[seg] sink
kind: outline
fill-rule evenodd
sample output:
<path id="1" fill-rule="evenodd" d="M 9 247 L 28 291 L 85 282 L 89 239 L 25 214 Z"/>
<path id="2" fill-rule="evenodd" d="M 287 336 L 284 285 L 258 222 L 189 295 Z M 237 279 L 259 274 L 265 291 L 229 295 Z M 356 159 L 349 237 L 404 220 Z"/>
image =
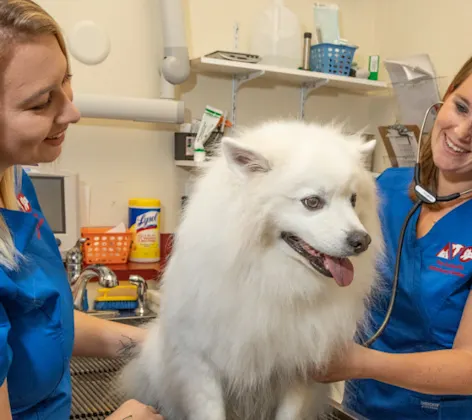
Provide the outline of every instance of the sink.
<path id="1" fill-rule="evenodd" d="M 115 359 L 107 358 L 72 357 L 71 364 L 72 396 L 72 409 L 69 419 L 104 419 L 117 409 L 125 401 L 124 397 L 118 389 L 116 382 L 119 373 L 126 363 L 126 358 Z M 115 321 L 137 326 L 143 325 L 157 315 L 151 312 L 144 316 L 137 316 L 132 312 L 121 311 L 118 315 L 113 311 L 107 311 L 107 314 L 91 314 Z M 337 401 L 331 400 L 330 405 L 332 410 L 318 420 L 366 420 L 354 413 L 346 411 Z"/>
<path id="2" fill-rule="evenodd" d="M 137 325 L 147 322 L 151 320 L 157 316 L 152 310 L 148 310 L 142 315 L 138 315 L 132 310 L 116 310 L 105 311 L 91 310 L 86 313 L 96 317 L 113 321 Z"/>

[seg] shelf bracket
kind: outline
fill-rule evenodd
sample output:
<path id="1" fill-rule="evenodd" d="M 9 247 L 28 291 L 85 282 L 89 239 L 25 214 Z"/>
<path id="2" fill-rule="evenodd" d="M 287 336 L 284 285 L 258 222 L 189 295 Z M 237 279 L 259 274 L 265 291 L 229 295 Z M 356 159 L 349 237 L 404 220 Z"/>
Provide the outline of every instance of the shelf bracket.
<path id="1" fill-rule="evenodd" d="M 234 127 L 236 124 L 236 111 L 237 93 L 240 88 L 243 84 L 247 82 L 255 79 L 264 75 L 266 71 L 262 70 L 260 71 L 256 71 L 241 75 L 233 75 L 232 84 L 232 102 L 231 121 Z"/>
<path id="2" fill-rule="evenodd" d="M 311 82 L 303 83 L 300 90 L 300 113 L 299 118 L 300 120 L 304 120 L 305 114 L 305 105 L 307 98 L 312 91 L 326 85 L 328 83 L 328 79 L 321 79 L 314 82 Z"/>

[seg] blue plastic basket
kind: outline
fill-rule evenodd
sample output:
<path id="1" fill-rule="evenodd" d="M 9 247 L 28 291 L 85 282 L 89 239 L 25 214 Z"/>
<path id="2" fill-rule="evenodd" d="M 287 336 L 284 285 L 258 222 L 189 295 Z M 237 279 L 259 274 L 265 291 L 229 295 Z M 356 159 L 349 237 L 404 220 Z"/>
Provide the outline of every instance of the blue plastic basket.
<path id="1" fill-rule="evenodd" d="M 351 46 L 326 43 L 322 43 L 311 46 L 310 59 L 310 69 L 313 71 L 332 74 L 349 76 L 355 52 L 357 50 L 357 46 Z"/>

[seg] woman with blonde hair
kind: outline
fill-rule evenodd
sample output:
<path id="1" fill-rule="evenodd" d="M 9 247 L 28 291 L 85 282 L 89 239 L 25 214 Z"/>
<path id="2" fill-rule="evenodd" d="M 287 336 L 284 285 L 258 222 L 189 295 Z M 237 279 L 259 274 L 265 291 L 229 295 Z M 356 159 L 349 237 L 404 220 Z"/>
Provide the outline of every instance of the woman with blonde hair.
<path id="1" fill-rule="evenodd" d="M 68 419 L 71 411 L 71 383 L 69 367 L 71 355 L 118 357 L 123 344 L 130 340 L 138 342 L 143 339 L 146 330 L 96 318 L 74 310 L 70 286 L 52 231 L 44 219 L 31 181 L 19 165 L 53 162 L 59 155 L 68 125 L 79 120 L 80 114 L 72 102 L 71 76 L 65 44 L 57 23 L 39 6 L 31 0 L 1 0 L 0 5 L 0 279 L 0 419 Z M 108 419 L 162 419 L 155 410 L 131 399 L 124 403 Z"/>
<path id="2" fill-rule="evenodd" d="M 333 361 L 324 374 L 316 375 L 315 379 L 325 382 L 346 381 L 344 400 L 345 406 L 371 420 L 408 419 L 431 419 L 454 420 L 472 418 L 472 228 L 470 221 L 472 211 L 472 194 L 466 194 L 451 201 L 425 205 L 414 213 L 406 230 L 401 255 L 398 289 L 390 320 L 383 332 L 369 349 L 355 343 L 343 357 Z M 451 83 L 445 94 L 430 135 L 423 143 L 420 157 L 422 185 L 440 197 L 472 190 L 472 57 L 464 64 Z M 404 219 L 416 202 L 413 179 L 413 168 L 390 168 L 377 178 L 381 202 L 381 215 L 386 245 L 386 258 L 379 267 L 384 289 L 391 290 L 400 233 Z M 390 296 L 385 296 L 372 307 L 371 317 L 374 331 L 380 327 L 386 315 Z M 358 341 L 364 342 L 367 337 L 360 337 Z"/>

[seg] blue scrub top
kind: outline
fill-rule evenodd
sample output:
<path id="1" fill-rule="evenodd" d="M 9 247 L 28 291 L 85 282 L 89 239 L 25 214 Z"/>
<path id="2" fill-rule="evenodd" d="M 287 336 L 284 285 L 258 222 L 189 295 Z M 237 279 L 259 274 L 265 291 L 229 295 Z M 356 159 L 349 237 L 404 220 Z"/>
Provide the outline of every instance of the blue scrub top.
<path id="1" fill-rule="evenodd" d="M 11 272 L 0 268 L 0 384 L 7 378 L 10 402 L 14 419 L 23 420 L 36 419 L 69 419 L 71 407 L 71 383 L 69 365 L 72 353 L 74 335 L 72 294 L 58 248 L 53 234 L 42 213 L 30 178 L 23 172 L 22 185 L 19 201 L 24 211 L 13 211 L 2 209 L 0 211 L 12 233 L 15 245 L 25 258 L 20 264 L 19 272 Z"/>
<path id="2" fill-rule="evenodd" d="M 438 221 L 423 238 L 416 239 L 416 226 L 420 209 L 410 219 L 402 248 L 401 263 L 397 296 L 390 320 L 382 335 L 373 343 L 372 348 L 389 353 L 407 353 L 451 349 L 472 284 L 472 223 L 469 223 L 472 212 L 472 199 L 451 211 Z M 447 420 L 472 419 L 472 396 L 444 396 L 426 395 L 371 380 L 353 380 L 346 382 L 343 404 L 370 420 L 411 419 L 436 419 Z M 381 204 L 381 220 L 386 243 L 386 260 L 380 267 L 382 279 L 387 290 L 391 290 L 400 231 L 405 218 L 414 203 L 408 196 L 408 188 L 413 176 L 412 168 L 390 168 L 377 178 Z M 372 313 L 374 330 L 380 326 L 385 316 L 390 294 L 386 295 Z"/>

